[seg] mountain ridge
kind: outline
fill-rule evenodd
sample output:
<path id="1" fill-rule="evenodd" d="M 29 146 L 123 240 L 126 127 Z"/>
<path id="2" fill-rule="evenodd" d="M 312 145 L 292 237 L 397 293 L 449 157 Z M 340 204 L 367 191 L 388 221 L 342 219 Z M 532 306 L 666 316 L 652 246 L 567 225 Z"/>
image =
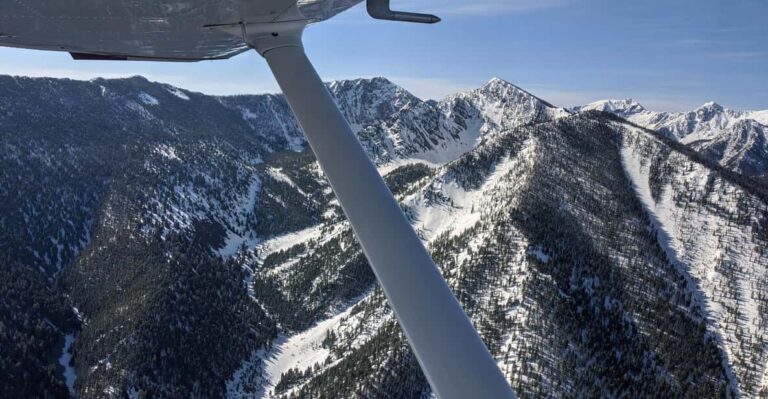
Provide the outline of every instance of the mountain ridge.
<path id="1" fill-rule="evenodd" d="M 675 113 L 649 111 L 634 100 L 604 100 L 574 108 L 576 112 L 595 110 L 610 112 L 639 125 L 659 132 L 692 148 L 718 161 L 724 166 L 743 174 L 754 177 L 758 181 L 768 174 L 768 110 L 760 111 L 737 111 L 726 108 L 713 101 L 708 102 L 692 111 Z"/>
<path id="2" fill-rule="evenodd" d="M 0 394 L 35 396 L 68 391 L 60 364 L 45 363 L 71 353 L 77 378 L 72 389 L 81 397 L 429 397 L 431 392 L 335 199 L 281 95 L 213 97 L 141 79 L 87 82 L 0 78 L 0 180 L 0 260 L 8 264 L 0 304 L 1 335 L 10 331 L 21 350 L 0 359 Z M 516 391 L 524 396 L 615 396 L 619 394 L 711 397 L 768 395 L 766 351 L 768 204 L 749 190 L 750 181 L 682 143 L 604 112 L 566 112 L 501 79 L 437 102 L 421 100 L 383 78 L 329 83 L 329 89 L 371 156 Z M 34 379 L 18 373 L 4 359 L 23 360 Z M 37 288 L 25 290 L 9 283 L 18 280 Z M 62 341 L 68 333 L 76 338 L 71 349 Z"/>

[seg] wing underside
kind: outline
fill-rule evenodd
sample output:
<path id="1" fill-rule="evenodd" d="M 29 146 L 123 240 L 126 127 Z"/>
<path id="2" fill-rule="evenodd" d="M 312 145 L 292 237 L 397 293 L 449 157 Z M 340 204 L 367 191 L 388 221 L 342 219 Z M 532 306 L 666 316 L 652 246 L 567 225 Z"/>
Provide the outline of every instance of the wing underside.
<path id="1" fill-rule="evenodd" d="M 71 52 L 81 59 L 134 59 L 192 61 L 227 58 L 245 51 L 248 47 L 241 38 L 206 26 L 243 23 L 268 23 L 288 14 L 312 21 L 326 19 L 358 3 L 360 0 L 123 0 L 5 0 L 0 3 L 0 46 Z"/>

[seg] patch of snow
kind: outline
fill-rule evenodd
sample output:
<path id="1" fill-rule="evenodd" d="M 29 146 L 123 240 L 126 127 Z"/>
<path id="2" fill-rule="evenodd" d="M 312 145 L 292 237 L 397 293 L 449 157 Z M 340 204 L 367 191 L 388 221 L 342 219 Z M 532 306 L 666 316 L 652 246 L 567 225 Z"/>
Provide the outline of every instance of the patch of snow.
<path id="1" fill-rule="evenodd" d="M 168 92 L 177 97 L 181 99 L 186 101 L 190 100 L 189 96 L 181 90 L 177 88 L 172 86 L 169 86 L 166 88 Z"/>
<path id="2" fill-rule="evenodd" d="M 414 154 L 412 157 L 425 163 L 435 165 L 442 165 L 457 159 L 466 153 L 477 147 L 486 133 L 485 129 L 487 126 L 481 118 L 467 120 L 467 128 L 462 131 L 457 139 L 453 140 L 444 140 L 440 142 L 431 150 Z"/>
<path id="3" fill-rule="evenodd" d="M 320 238 L 325 224 L 319 224 L 305 229 L 275 237 L 265 241 L 258 245 L 259 257 L 263 259 L 270 254 L 288 249 L 300 243 Z"/>
<path id="4" fill-rule="evenodd" d="M 760 123 L 760 124 L 768 126 L 768 110 L 763 110 L 761 111 L 747 111 L 746 113 L 750 119 L 752 119 Z"/>
<path id="5" fill-rule="evenodd" d="M 275 341 L 273 348 L 262 355 L 265 365 L 266 391 L 272 388 L 279 382 L 281 375 L 290 369 L 304 370 L 317 364 L 323 365 L 330 354 L 329 350 L 322 347 L 322 342 L 326 337 L 328 332 L 339 324 L 343 319 L 347 318 L 357 303 L 371 293 L 367 293 L 355 300 L 351 301 L 352 305 L 335 315 L 319 322 L 304 332 L 289 337 L 281 336 Z"/>
<path id="6" fill-rule="evenodd" d="M 176 152 L 175 148 L 166 144 L 160 144 L 155 147 L 154 152 L 162 156 L 167 159 L 172 160 L 181 161 Z"/>
<path id="7" fill-rule="evenodd" d="M 234 372 L 232 376 L 226 383 L 226 397 L 229 399 L 256 399 L 266 397 L 266 384 L 263 374 L 263 363 L 262 358 L 264 354 L 264 349 L 260 349 L 253 351 L 248 359 L 244 360 L 240 367 Z"/>
<path id="8" fill-rule="evenodd" d="M 268 241 L 264 245 L 260 246 L 259 259 L 262 261 L 270 254 L 288 249 L 300 243 L 307 243 L 310 241 L 315 241 L 315 245 L 321 246 L 333 239 L 343 232 L 348 225 L 348 222 L 344 221 L 330 225 L 320 224 L 301 231 L 287 234 Z M 280 265 L 270 270 L 269 274 L 277 277 L 282 280 L 290 276 L 290 268 L 301 260 L 304 255 L 300 255 L 288 260 Z"/>
<path id="9" fill-rule="evenodd" d="M 156 118 L 149 112 L 140 104 L 134 101 L 127 101 L 126 106 L 129 109 L 139 114 L 140 118 L 144 120 L 152 120 Z"/>
<path id="10" fill-rule="evenodd" d="M 281 182 L 285 183 L 299 192 L 302 196 L 307 197 L 307 194 L 302 190 L 293 182 L 289 176 L 282 172 L 282 168 L 269 167 L 267 170 L 268 175 L 275 180 Z"/>
<path id="11" fill-rule="evenodd" d="M 67 334 L 64 338 L 64 344 L 62 352 L 58 360 L 59 364 L 64 368 L 63 375 L 67 388 L 72 395 L 76 392 L 74 388 L 76 379 L 76 372 L 74 368 L 71 364 L 72 355 L 70 351 L 75 339 L 74 334 Z"/>
<path id="12" fill-rule="evenodd" d="M 247 248 L 253 247 L 261 240 L 251 232 L 243 230 L 239 231 L 229 230 L 223 247 L 217 251 L 219 255 L 225 258 L 230 257 L 239 252 L 240 248 L 244 246 Z M 254 178 L 244 199 L 242 199 L 238 206 L 231 215 L 247 215 L 253 212 L 258 193 L 261 187 L 261 182 L 258 178 Z M 233 223 L 231 225 L 237 225 Z"/>
<path id="13" fill-rule="evenodd" d="M 154 97 L 144 92 L 138 93 L 138 97 L 141 102 L 146 105 L 154 106 L 159 105 L 159 101 Z"/>
<path id="14" fill-rule="evenodd" d="M 241 109 L 241 113 L 243 120 L 248 121 L 253 120 L 257 120 L 258 116 L 250 110 L 246 108 L 242 107 Z"/>
<path id="15" fill-rule="evenodd" d="M 73 306 L 72 309 L 78 320 L 82 322 L 83 321 L 83 317 L 81 313 L 78 308 Z"/>
<path id="16" fill-rule="evenodd" d="M 288 149 L 295 152 L 300 152 L 304 149 L 305 141 L 303 134 L 297 134 L 297 127 L 286 121 L 281 116 L 281 111 L 277 110 L 271 97 L 267 97 L 268 105 L 269 110 L 274 117 L 272 119 L 282 133 L 282 135 L 286 141 Z M 252 121 L 256 121 L 260 118 L 258 114 L 243 106 L 237 108 L 240 110 L 242 119 L 250 126 L 253 128 L 255 127 Z"/>
<path id="17" fill-rule="evenodd" d="M 242 247 L 251 248 L 258 244 L 260 240 L 256 237 L 251 235 L 243 235 L 233 231 L 228 231 L 224 246 L 216 252 L 222 257 L 228 258 L 238 253 Z"/>
<path id="18" fill-rule="evenodd" d="M 551 257 L 543 251 L 543 250 L 540 246 L 536 246 L 538 247 L 531 248 L 529 252 L 532 255 L 536 258 L 541 262 L 543 263 L 547 263 L 550 261 Z"/>
<path id="19" fill-rule="evenodd" d="M 337 327 L 347 319 L 355 306 L 365 298 L 371 296 L 372 291 L 352 300 L 335 314 L 301 333 L 290 336 L 281 335 L 273 343 L 272 348 L 255 350 L 250 355 L 233 374 L 226 384 L 227 390 L 227 399 L 256 399 L 268 397 L 268 393 L 279 381 L 282 374 L 292 368 L 303 370 L 316 364 L 323 365 L 330 354 L 329 350 L 322 347 L 322 343 L 328 332 Z"/>
<path id="20" fill-rule="evenodd" d="M 494 195 L 500 195 L 504 193 L 494 193 L 500 182 L 504 181 L 504 191 L 514 190 L 517 185 L 523 184 L 523 179 L 515 179 L 508 181 L 507 177 L 511 170 L 520 170 L 520 163 L 525 162 L 534 152 L 536 147 L 533 141 L 529 140 L 519 154 L 512 159 L 505 157 L 495 165 L 494 169 L 480 188 L 476 190 L 466 191 L 455 181 L 445 176 L 435 179 L 432 183 L 432 189 L 437 191 L 450 201 L 449 203 L 430 203 L 425 196 L 425 192 L 418 192 L 406 198 L 403 202 L 408 206 L 411 213 L 416 220 L 414 227 L 418 230 L 425 241 L 430 241 L 448 231 L 453 235 L 457 235 L 476 224 L 481 218 L 484 205 L 494 203 Z"/>

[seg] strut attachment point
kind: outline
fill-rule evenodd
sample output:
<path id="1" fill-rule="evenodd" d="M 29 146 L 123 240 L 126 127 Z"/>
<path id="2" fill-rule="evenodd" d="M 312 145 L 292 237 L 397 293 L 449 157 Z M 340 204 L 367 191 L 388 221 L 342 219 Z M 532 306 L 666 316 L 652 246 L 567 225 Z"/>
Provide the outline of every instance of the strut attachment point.
<path id="1" fill-rule="evenodd" d="M 396 11 L 390 10 L 390 0 L 367 0 L 367 10 L 370 16 L 376 19 L 406 22 L 422 23 L 433 24 L 441 21 L 441 19 L 435 15 L 418 13 Z"/>

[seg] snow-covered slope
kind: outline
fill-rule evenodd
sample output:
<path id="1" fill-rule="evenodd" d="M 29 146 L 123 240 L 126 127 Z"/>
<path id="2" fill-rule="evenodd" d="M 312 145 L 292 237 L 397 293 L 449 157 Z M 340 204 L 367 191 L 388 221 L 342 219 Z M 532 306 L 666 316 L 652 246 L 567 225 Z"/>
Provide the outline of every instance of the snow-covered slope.
<path id="1" fill-rule="evenodd" d="M 481 130 L 484 134 L 503 131 L 526 124 L 554 120 L 570 114 L 567 110 L 555 107 L 524 90 L 500 78 L 492 78 L 487 84 L 475 90 L 450 96 L 441 102 L 442 107 L 452 109 L 468 105 L 480 111 L 483 122 Z"/>
<path id="2" fill-rule="evenodd" d="M 329 88 L 347 119 L 358 132 L 362 143 L 377 164 L 384 166 L 398 162 L 404 159 L 416 159 L 435 164 L 441 164 L 453 160 L 475 147 L 482 138 L 509 128 L 529 123 L 552 120 L 569 114 L 566 110 L 554 107 L 506 81 L 494 78 L 478 89 L 448 97 L 440 102 L 422 101 L 384 78 L 376 78 L 330 83 Z"/>
<path id="3" fill-rule="evenodd" d="M 371 157 L 380 166 L 396 164 L 404 159 L 415 159 L 434 164 L 441 164 L 455 159 L 476 146 L 481 137 L 522 124 L 551 120 L 567 115 L 569 111 L 554 107 L 508 82 L 494 78 L 481 88 L 449 97 L 439 102 L 421 100 L 385 78 L 376 78 L 328 82 L 329 90 Z M 304 146 L 303 136 L 284 99 L 278 95 L 222 97 L 222 103 L 237 110 L 257 135 L 261 136 L 274 147 L 288 145 L 290 149 L 299 150 Z"/>
<path id="4" fill-rule="evenodd" d="M 692 163 L 685 155 L 667 150 L 645 132 L 632 128 L 625 128 L 623 136 L 622 159 L 630 179 L 649 214 L 664 250 L 671 261 L 688 275 L 688 284 L 703 307 L 710 329 L 727 355 L 727 365 L 744 397 L 754 397 L 768 389 L 768 295 L 768 244 L 763 226 L 768 222 L 768 206 L 762 201 L 703 165 Z M 658 174 L 658 169 L 664 169 L 664 174 Z"/>
<path id="5" fill-rule="evenodd" d="M 412 173 L 413 164 L 394 169 L 391 174 L 414 177 L 393 190 L 503 370 L 521 396 L 610 397 L 622 394 L 631 397 L 654 395 L 711 397 L 721 395 L 756 397 L 765 388 L 767 297 L 761 293 L 768 278 L 767 238 L 768 208 L 755 194 L 671 148 L 651 133 L 595 116 L 574 116 L 528 125 L 486 136 L 478 146 L 452 162 L 420 173 Z M 280 245 L 247 262 L 256 274 L 259 287 L 279 286 L 285 297 L 265 307 L 278 314 L 286 303 L 310 311 L 317 323 L 300 327 L 262 356 L 270 383 L 266 397 L 427 396 L 431 395 L 379 290 L 366 295 L 365 280 L 356 268 L 359 252 L 344 221 L 324 226 L 326 239 L 309 238 L 290 249 Z M 321 295 L 322 287 L 339 287 L 342 281 L 357 290 Z M 362 293 L 366 298 L 349 308 L 343 300 Z M 663 200 L 655 198 L 663 186 Z M 313 272 L 318 261 L 325 265 Z"/>
<path id="6" fill-rule="evenodd" d="M 281 95 L 211 97 L 138 78 L 81 82 L 46 79 L 0 78 L 0 198 L 0 297 L 1 337 L 19 350 L 6 357 L 8 345 L 1 345 L 0 368 L 23 360 L 41 386 L 5 397 L 66 396 L 68 375 L 78 397 L 428 397 L 432 395 L 353 234 Z M 768 218 L 764 196 L 743 177 L 703 160 L 685 146 L 602 113 L 569 114 L 500 79 L 438 102 L 422 101 L 384 78 L 332 82 L 327 86 L 382 173 L 503 370 L 521 397 L 757 397 L 766 395 L 766 258 Z M 759 122 L 743 119 L 729 124 L 747 143 L 759 141 Z M 601 109 L 644 116 L 639 106 L 629 101 L 603 104 Z M 23 374 L 0 374 L 0 392 L 13 381 L 25 381 Z M 61 352 L 72 353 L 71 369 L 62 368 Z M 81 325 L 71 311 L 73 305 L 82 313 Z M 726 154 L 740 154 L 736 148 L 725 146 Z"/>

